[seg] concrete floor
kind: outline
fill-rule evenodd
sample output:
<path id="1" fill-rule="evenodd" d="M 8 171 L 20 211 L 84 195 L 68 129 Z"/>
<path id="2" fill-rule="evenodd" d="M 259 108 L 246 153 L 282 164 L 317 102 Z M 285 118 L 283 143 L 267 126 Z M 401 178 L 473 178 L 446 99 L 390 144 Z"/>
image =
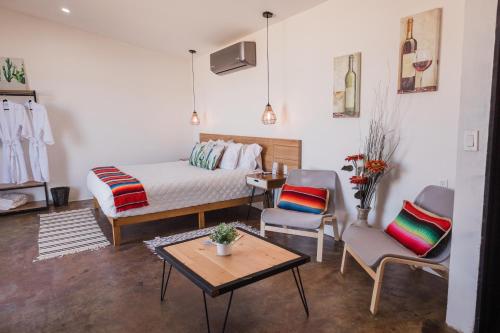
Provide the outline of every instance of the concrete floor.
<path id="1" fill-rule="evenodd" d="M 159 296 L 162 262 L 139 241 L 194 229 L 198 223 L 195 216 L 185 217 L 123 228 L 122 236 L 126 244 L 118 248 L 111 247 L 33 263 L 37 253 L 38 218 L 35 213 L 0 218 L 0 332 L 206 332 L 202 294 L 196 286 L 173 269 L 165 303 L 160 303 Z M 414 271 L 402 266 L 388 267 L 384 282 L 379 313 L 375 318 L 368 312 L 373 282 L 360 266 L 350 259 L 344 276 L 339 273 L 343 245 L 326 236 L 323 264 L 313 262 L 300 267 L 311 314 L 306 318 L 291 272 L 286 272 L 235 291 L 226 332 L 450 332 L 444 327 L 447 287 L 447 281 L 422 271 Z M 228 297 L 228 293 L 218 298 L 207 298 L 212 328 L 216 332 L 221 329 Z M 315 240 L 298 237 L 270 234 L 272 239 L 315 257 Z M 242 207 L 207 213 L 207 224 L 212 225 L 224 221 L 245 220 L 246 208 Z M 97 218 L 105 234 L 110 238 L 111 230 L 105 218 L 100 213 Z M 71 203 L 71 208 L 90 207 L 90 202 Z M 257 227 L 259 211 L 253 210 L 251 224 Z"/>

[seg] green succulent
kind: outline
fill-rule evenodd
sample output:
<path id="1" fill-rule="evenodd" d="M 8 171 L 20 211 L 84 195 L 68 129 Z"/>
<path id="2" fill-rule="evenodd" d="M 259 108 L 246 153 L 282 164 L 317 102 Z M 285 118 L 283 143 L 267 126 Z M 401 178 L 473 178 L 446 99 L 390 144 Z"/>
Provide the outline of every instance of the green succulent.
<path id="1" fill-rule="evenodd" d="M 10 58 L 7 58 L 5 61 L 6 67 L 4 64 L 2 67 L 3 72 L 4 76 L 7 81 L 7 82 L 11 82 L 14 77 L 15 66 L 12 62 Z"/>
<path id="2" fill-rule="evenodd" d="M 18 82 L 22 84 L 25 84 L 26 82 L 25 74 L 24 65 L 23 66 L 22 64 L 20 69 L 15 68 L 14 71 L 13 75 Z"/>
<path id="3" fill-rule="evenodd" d="M 235 227 L 227 224 L 225 223 L 220 223 L 215 229 L 209 237 L 215 243 L 221 244 L 225 244 L 227 245 L 231 243 L 236 239 L 238 235 L 237 231 Z"/>

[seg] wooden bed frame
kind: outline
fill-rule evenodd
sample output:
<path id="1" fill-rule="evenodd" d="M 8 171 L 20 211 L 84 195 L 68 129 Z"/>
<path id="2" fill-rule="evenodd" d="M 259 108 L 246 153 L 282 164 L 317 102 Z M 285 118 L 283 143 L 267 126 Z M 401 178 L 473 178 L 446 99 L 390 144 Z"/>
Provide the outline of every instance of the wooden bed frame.
<path id="1" fill-rule="evenodd" d="M 302 152 L 302 144 L 301 140 L 280 139 L 256 137 L 226 135 L 199 133 L 200 142 L 221 139 L 226 141 L 231 140 L 235 142 L 248 144 L 253 143 L 257 143 L 263 147 L 262 155 L 264 171 L 271 170 L 273 162 L 278 162 L 281 169 L 284 163 L 287 165 L 289 170 L 294 169 L 301 168 Z M 205 228 L 205 212 L 248 204 L 250 201 L 250 196 L 241 198 L 176 209 L 147 214 L 141 215 L 117 218 L 107 217 L 112 227 L 113 239 L 113 244 L 118 247 L 121 242 L 121 226 L 148 222 L 175 217 L 194 214 L 198 214 L 198 228 Z M 252 201 L 263 201 L 263 196 L 256 196 Z M 99 210 L 99 202 L 94 197 L 94 207 Z"/>

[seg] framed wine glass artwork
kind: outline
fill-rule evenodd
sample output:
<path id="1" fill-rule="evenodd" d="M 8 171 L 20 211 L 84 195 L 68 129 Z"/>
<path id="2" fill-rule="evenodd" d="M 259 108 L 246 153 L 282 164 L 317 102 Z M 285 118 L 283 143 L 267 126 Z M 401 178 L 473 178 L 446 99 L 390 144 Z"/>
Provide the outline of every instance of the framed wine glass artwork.
<path id="1" fill-rule="evenodd" d="M 413 66 L 416 72 L 416 77 L 415 89 L 424 89 L 423 83 L 423 79 L 425 71 L 431 66 L 433 61 L 431 53 L 427 50 L 417 50 L 415 55 L 415 59 L 413 63 Z"/>
<path id="2" fill-rule="evenodd" d="M 360 116 L 360 98 L 361 76 L 361 52 L 351 54 L 337 57 L 334 58 L 333 92 L 333 118 L 356 118 Z"/>
<path id="3" fill-rule="evenodd" d="M 434 91 L 438 91 L 438 87 L 440 56 L 440 41 L 442 9 L 438 8 L 418 14 L 402 18 L 400 25 L 400 43 L 398 89 L 398 93 L 402 94 Z"/>

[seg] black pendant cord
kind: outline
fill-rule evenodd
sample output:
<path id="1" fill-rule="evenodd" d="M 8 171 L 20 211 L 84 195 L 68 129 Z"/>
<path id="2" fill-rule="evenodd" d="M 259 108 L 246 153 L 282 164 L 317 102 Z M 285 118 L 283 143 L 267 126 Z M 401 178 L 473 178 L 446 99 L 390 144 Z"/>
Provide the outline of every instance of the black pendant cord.
<path id="1" fill-rule="evenodd" d="M 192 53 L 190 50 L 192 57 L 192 84 L 193 102 L 193 111 L 196 112 L 196 103 L 195 86 L 195 82 L 194 65 L 194 50 Z"/>
<path id="2" fill-rule="evenodd" d="M 269 67 L 269 24 L 269 17 L 266 17 L 266 49 L 267 55 L 266 53 L 267 61 L 267 105 L 270 105 L 269 100 L 270 102 L 270 89 L 269 84 L 270 80 Z"/>

